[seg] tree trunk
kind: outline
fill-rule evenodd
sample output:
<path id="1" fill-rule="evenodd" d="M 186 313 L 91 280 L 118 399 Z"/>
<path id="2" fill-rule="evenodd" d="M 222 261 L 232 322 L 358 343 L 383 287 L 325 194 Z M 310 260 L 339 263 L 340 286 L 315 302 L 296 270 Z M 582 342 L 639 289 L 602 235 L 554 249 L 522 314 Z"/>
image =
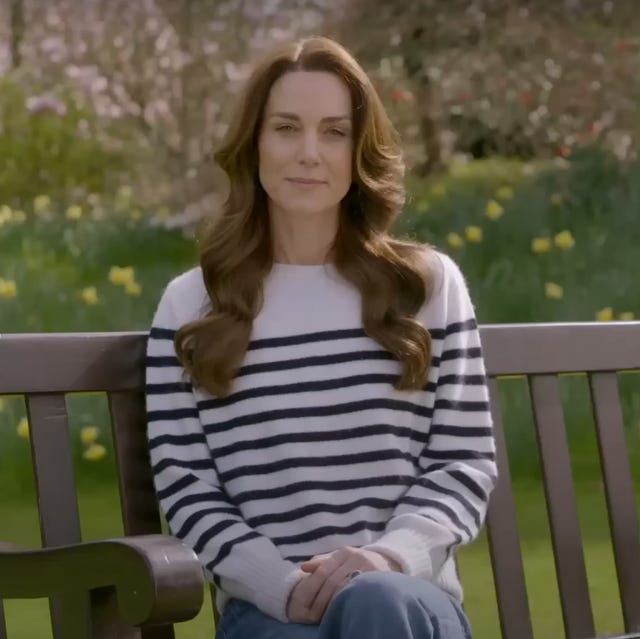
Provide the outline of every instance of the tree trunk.
<path id="1" fill-rule="evenodd" d="M 23 39 L 25 26 L 24 11 L 24 0 L 10 0 L 10 4 L 9 8 L 10 14 L 10 28 L 11 32 L 10 39 L 11 68 L 16 69 L 20 66 L 22 61 L 21 54 L 21 44 Z"/>

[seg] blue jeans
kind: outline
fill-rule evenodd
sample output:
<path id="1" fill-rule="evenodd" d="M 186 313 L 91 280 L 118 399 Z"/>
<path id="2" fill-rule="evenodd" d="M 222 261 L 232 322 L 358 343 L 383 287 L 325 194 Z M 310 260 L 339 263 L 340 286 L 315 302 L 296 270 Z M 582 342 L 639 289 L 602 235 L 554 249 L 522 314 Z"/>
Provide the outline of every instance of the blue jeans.
<path id="1" fill-rule="evenodd" d="M 437 639 L 472 639 L 469 623 L 460 606 L 446 593 L 431 583 L 420 578 L 392 572 L 366 572 L 353 579 L 335 596 L 319 625 L 309 625 L 293 623 L 283 623 L 263 613 L 250 603 L 236 599 L 230 600 L 224 610 L 215 639 Z"/>

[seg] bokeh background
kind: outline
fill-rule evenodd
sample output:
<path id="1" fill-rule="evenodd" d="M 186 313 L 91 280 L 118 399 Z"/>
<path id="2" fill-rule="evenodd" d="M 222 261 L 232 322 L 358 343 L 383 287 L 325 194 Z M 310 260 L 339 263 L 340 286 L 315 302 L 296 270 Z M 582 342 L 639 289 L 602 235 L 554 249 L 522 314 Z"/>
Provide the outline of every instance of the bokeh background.
<path id="1" fill-rule="evenodd" d="M 195 263 L 194 230 L 200 220 L 215 212 L 225 190 L 211 155 L 225 132 L 236 94 L 253 63 L 274 43 L 315 33 L 338 37 L 363 63 L 403 138 L 408 166 L 408 204 L 395 230 L 446 250 L 465 270 L 480 322 L 630 321 L 640 314 L 640 158 L 640 7 L 635 0 L 260 0 L 0 0 L 0 332 L 146 330 L 166 282 Z M 536 638 L 559 636 L 562 627 L 525 379 L 500 382 Z M 597 629 L 602 633 L 622 630 L 586 379 L 572 375 L 561 382 Z M 70 433 L 74 443 L 84 536 L 89 539 L 120 532 L 108 414 L 103 396 L 81 395 L 69 397 Z M 0 397 L 0 539 L 39 544 L 28 441 L 29 427 L 22 397 Z M 461 553 L 460 564 L 467 595 L 467 608 L 479 639 L 499 636 L 485 537 Z M 49 636 L 46 601 L 7 603 L 9 636 L 25 639 Z M 633 374 L 620 377 L 630 460 L 639 481 L 640 384 Z M 209 607 L 195 621 L 180 626 L 180 639 L 213 636 Z"/>

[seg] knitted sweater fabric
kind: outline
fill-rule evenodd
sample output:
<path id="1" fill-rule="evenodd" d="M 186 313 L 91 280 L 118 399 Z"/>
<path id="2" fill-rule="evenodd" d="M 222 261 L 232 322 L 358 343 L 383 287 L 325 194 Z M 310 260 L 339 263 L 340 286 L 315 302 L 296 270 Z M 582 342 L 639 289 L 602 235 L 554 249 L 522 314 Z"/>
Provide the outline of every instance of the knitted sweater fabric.
<path id="1" fill-rule="evenodd" d="M 230 597 L 249 601 L 267 614 L 285 623 L 288 594 L 303 574 L 299 564 L 312 557 L 348 546 L 372 549 L 396 561 L 404 573 L 429 580 L 462 601 L 462 591 L 455 566 L 455 549 L 477 537 L 497 475 L 484 363 L 474 310 L 462 272 L 448 256 L 425 248 L 434 276 L 433 293 L 415 317 L 432 335 L 432 357 L 427 384 L 419 390 L 396 390 L 393 385 L 402 371 L 401 363 L 363 331 L 360 292 L 342 277 L 333 264 L 311 266 L 275 264 L 264 282 L 264 303 L 253 324 L 249 346 L 227 397 L 216 397 L 190 381 L 174 352 L 175 330 L 204 314 L 210 307 L 200 267 L 173 278 L 164 291 L 154 317 L 147 346 L 146 381 L 148 440 L 157 496 L 171 533 L 195 550 L 209 579 L 217 585 L 216 606 L 221 613 Z"/>

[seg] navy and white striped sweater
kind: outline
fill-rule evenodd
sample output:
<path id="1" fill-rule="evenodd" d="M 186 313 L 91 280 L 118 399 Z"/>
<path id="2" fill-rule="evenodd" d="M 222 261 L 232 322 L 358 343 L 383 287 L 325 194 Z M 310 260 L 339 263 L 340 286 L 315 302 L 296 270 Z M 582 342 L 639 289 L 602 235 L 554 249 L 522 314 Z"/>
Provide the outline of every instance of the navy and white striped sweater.
<path id="1" fill-rule="evenodd" d="M 250 601 L 267 614 L 285 622 L 287 596 L 302 574 L 297 565 L 310 557 L 346 546 L 365 547 L 397 560 L 404 573 L 429 579 L 461 600 L 462 595 L 451 550 L 473 539 L 479 531 L 496 477 L 495 454 L 483 360 L 473 308 L 461 271 L 449 257 L 430 251 L 436 279 L 433 296 L 416 316 L 432 335 L 433 355 L 428 384 L 422 391 L 397 391 L 392 387 L 402 365 L 362 331 L 360 294 L 331 264 L 310 266 L 275 264 L 265 283 L 263 308 L 255 320 L 248 350 L 228 398 L 216 398 L 186 381 L 171 341 L 177 328 L 200 315 L 209 304 L 199 267 L 180 275 L 167 286 L 155 315 L 148 344 L 147 377 L 148 436 L 157 494 L 172 533 L 195 549 L 208 575 L 218 586 L 218 610 L 232 597 Z"/>

